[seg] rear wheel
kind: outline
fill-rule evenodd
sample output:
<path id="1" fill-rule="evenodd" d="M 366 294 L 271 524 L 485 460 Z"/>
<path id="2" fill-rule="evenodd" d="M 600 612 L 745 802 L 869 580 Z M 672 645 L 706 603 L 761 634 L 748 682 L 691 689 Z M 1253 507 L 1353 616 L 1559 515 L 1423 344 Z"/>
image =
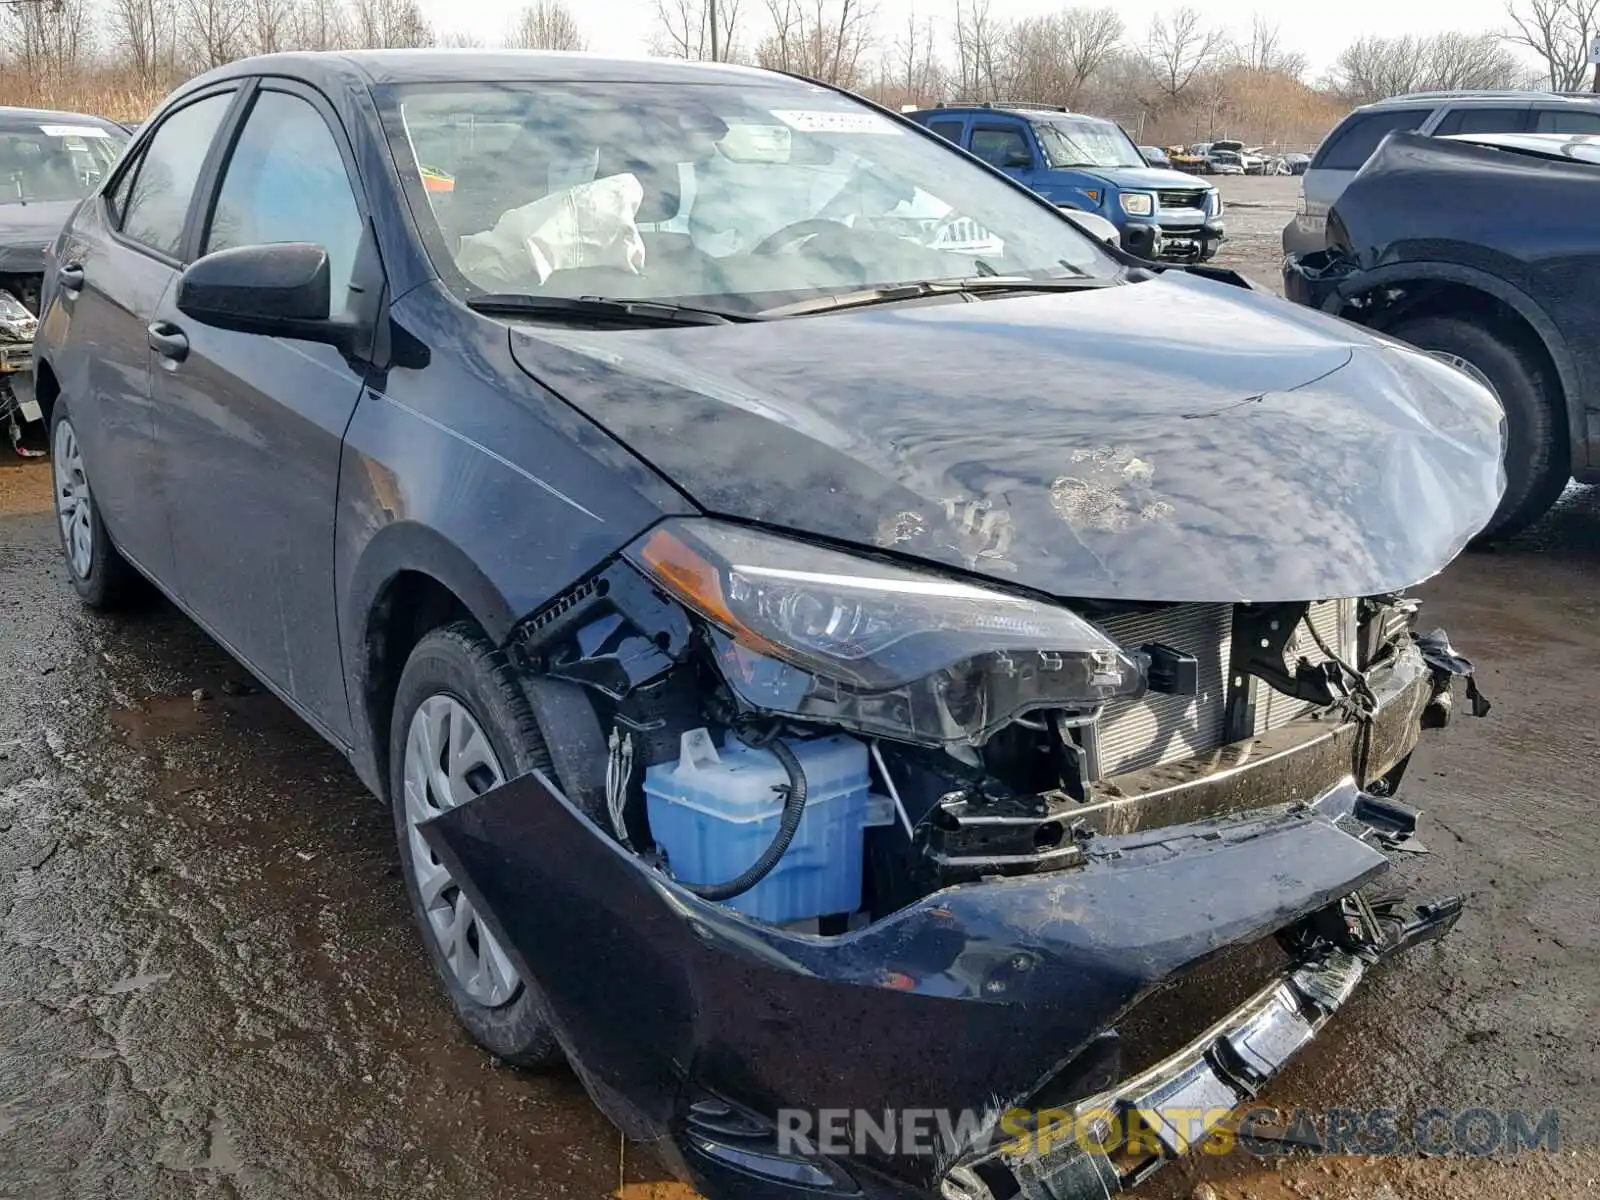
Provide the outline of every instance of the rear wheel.
<path id="1" fill-rule="evenodd" d="M 1385 332 L 1447 360 L 1495 391 L 1505 409 L 1507 422 L 1506 489 L 1495 515 L 1476 540 L 1477 544 L 1507 538 L 1532 524 L 1556 502 L 1570 477 L 1569 444 L 1561 403 L 1559 386 L 1543 357 L 1512 329 L 1441 315 L 1402 322 Z"/>
<path id="2" fill-rule="evenodd" d="M 532 1067 L 561 1060 L 561 1053 L 536 989 L 519 974 L 505 950 L 419 831 L 422 823 L 532 769 L 549 770 L 549 757 L 535 718 L 504 657 L 473 625 L 462 621 L 425 635 L 409 657 L 397 690 L 391 729 L 391 793 L 406 889 L 430 959 L 462 1023 L 479 1043 L 503 1060 Z"/>
<path id="3" fill-rule="evenodd" d="M 141 582 L 137 574 L 112 543 L 95 503 L 77 433 L 65 407 L 58 402 L 51 416 L 52 480 L 60 540 L 71 583 L 86 606 L 102 611 L 122 607 L 136 596 Z"/>

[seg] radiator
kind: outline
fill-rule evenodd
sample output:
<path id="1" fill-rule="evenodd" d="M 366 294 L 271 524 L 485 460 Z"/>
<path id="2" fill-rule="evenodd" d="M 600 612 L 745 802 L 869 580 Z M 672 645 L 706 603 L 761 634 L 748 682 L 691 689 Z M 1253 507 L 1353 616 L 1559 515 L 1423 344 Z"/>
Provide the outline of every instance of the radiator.
<path id="1" fill-rule="evenodd" d="M 1145 613 L 1122 614 L 1098 622 L 1109 635 L 1129 649 L 1155 641 L 1195 656 L 1200 667 L 1197 695 L 1181 696 L 1152 692 L 1135 701 L 1121 701 L 1105 706 L 1095 727 L 1097 774 L 1100 778 L 1181 760 L 1215 749 L 1224 742 L 1227 699 L 1227 669 L 1231 651 L 1232 606 L 1191 604 Z M 1355 600 L 1315 603 L 1308 614 L 1319 635 L 1347 661 L 1353 661 L 1355 638 Z M 1311 706 L 1256 681 L 1256 733 L 1277 728 L 1303 715 Z M 1287 667 L 1303 657 L 1316 664 L 1326 658 L 1301 626 L 1289 643 L 1285 656 Z"/>

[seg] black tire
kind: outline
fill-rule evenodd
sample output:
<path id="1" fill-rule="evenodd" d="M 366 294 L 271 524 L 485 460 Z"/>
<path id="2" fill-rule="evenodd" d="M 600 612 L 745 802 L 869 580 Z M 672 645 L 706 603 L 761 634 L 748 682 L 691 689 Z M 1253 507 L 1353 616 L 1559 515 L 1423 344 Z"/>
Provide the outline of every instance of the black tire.
<path id="1" fill-rule="evenodd" d="M 69 580 L 86 607 L 100 611 L 112 611 L 129 607 L 144 596 L 143 579 L 115 547 L 104 524 L 85 469 L 82 475 L 83 489 L 88 496 L 90 552 L 87 571 L 81 572 L 75 564 L 60 518 L 56 519 L 57 534 Z M 64 425 L 76 441 L 77 437 L 65 404 L 58 400 L 52 411 L 49 432 L 52 452 L 57 448 L 60 431 Z M 52 454 L 52 516 L 56 515 L 59 500 L 59 465 Z"/>
<path id="2" fill-rule="evenodd" d="M 406 663 L 396 692 L 390 735 L 390 788 L 406 892 L 426 950 L 462 1024 L 477 1042 L 499 1058 L 519 1066 L 545 1066 L 562 1061 L 562 1052 L 546 1017 L 544 1003 L 532 981 L 524 978 L 520 990 L 508 1001 L 491 1009 L 473 998 L 452 971 L 428 921 L 419 887 L 406 816 L 404 765 L 406 741 L 413 716 L 429 696 L 447 695 L 465 707 L 485 734 L 506 779 L 550 768 L 549 754 L 533 713 L 503 654 L 471 622 L 459 622 L 428 633 L 417 645 Z"/>
<path id="3" fill-rule="evenodd" d="M 1487 378 L 1500 398 L 1507 417 L 1506 489 L 1498 510 L 1474 541 L 1474 546 L 1511 537 L 1536 521 L 1556 502 L 1570 478 L 1570 448 L 1560 388 L 1542 354 L 1514 329 L 1440 315 L 1403 321 L 1386 332 L 1419 348 L 1459 357 Z"/>

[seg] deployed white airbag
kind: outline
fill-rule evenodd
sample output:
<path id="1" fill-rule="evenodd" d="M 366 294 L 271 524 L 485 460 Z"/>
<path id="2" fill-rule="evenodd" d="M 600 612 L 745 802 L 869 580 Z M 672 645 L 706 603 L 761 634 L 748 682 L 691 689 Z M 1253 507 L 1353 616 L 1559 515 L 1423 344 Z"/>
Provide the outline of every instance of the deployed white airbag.
<path id="1" fill-rule="evenodd" d="M 457 262 L 464 274 L 477 285 L 490 289 L 525 283 L 531 275 L 543 284 L 554 271 L 598 267 L 622 268 L 637 274 L 642 271 L 646 251 L 635 219 L 643 197 L 642 185 L 632 173 L 624 173 L 573 186 L 502 214 L 492 230 L 462 237 Z"/>

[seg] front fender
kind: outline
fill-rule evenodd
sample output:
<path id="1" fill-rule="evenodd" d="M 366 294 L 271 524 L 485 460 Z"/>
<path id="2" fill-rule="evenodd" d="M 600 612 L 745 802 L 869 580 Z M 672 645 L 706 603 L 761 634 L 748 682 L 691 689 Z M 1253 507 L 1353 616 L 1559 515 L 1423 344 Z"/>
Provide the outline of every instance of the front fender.
<path id="1" fill-rule="evenodd" d="M 1389 287 L 1420 282 L 1462 285 L 1487 294 L 1513 310 L 1528 323 L 1550 357 L 1561 384 L 1575 473 L 1584 470 L 1592 460 L 1583 397 L 1588 394 L 1580 367 L 1564 335 L 1533 296 L 1499 276 L 1457 262 L 1425 261 L 1394 261 L 1368 269 L 1357 269 L 1332 288 L 1319 289 L 1317 306 L 1336 314 L 1348 302 Z M 1404 315 L 1403 308 L 1386 321 L 1375 322 L 1370 326 L 1380 332 Z"/>

